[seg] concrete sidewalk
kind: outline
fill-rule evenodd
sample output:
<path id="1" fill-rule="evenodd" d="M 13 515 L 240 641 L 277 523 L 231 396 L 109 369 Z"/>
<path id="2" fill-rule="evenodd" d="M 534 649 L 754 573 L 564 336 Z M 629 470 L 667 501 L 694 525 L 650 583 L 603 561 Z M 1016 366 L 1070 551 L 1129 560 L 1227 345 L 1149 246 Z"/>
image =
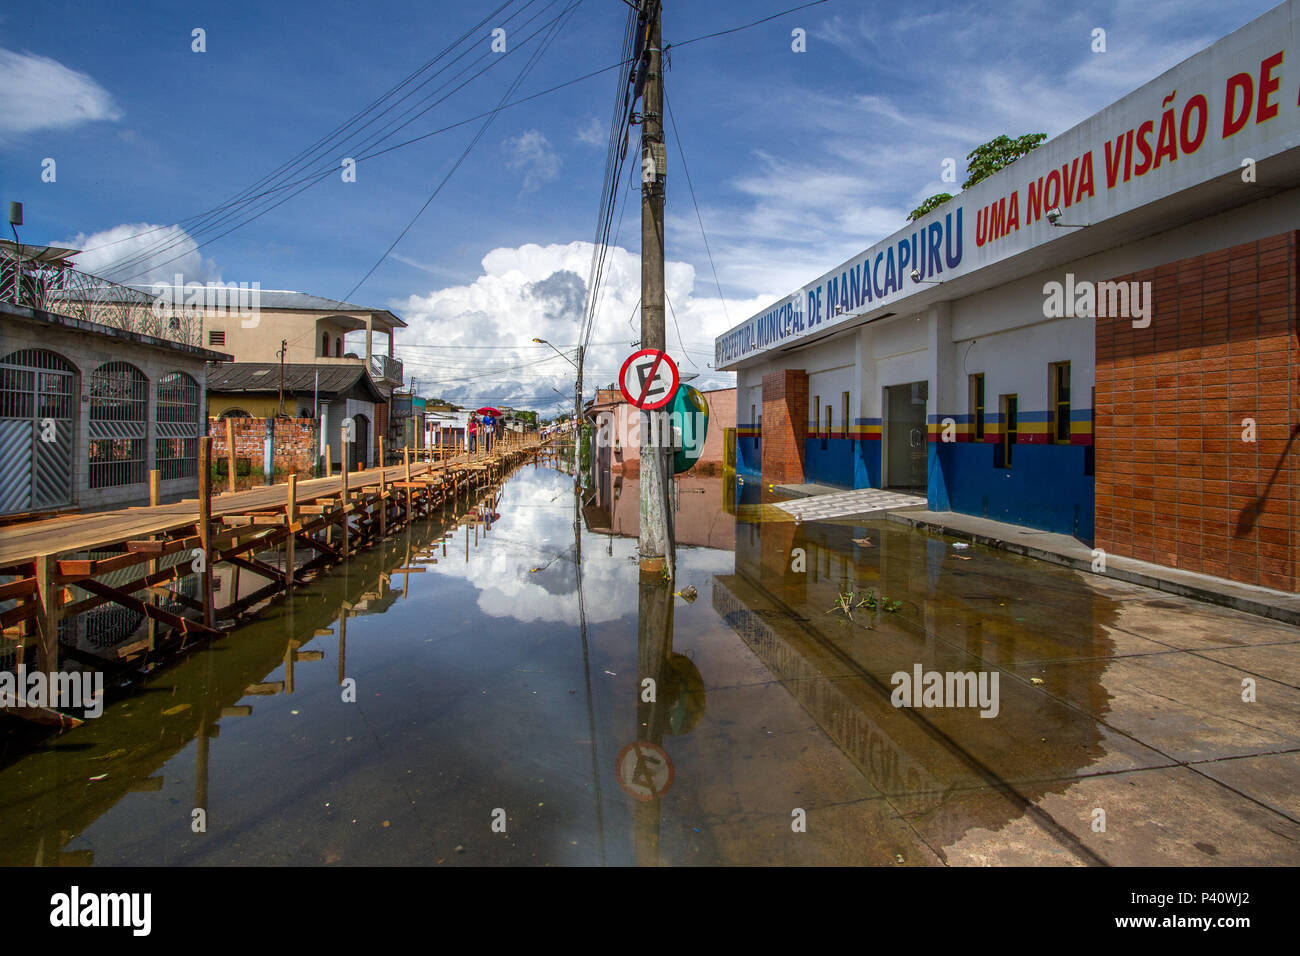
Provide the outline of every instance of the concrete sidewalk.
<path id="1" fill-rule="evenodd" d="M 1300 595 L 1239 583 L 1208 575 L 1163 566 L 1107 553 L 1105 557 L 1105 571 L 1093 573 L 1300 626 Z M 888 512 L 890 520 L 1091 573 L 1097 556 L 1092 549 L 1072 536 L 1036 530 L 979 517 L 947 512 L 908 510 Z"/>

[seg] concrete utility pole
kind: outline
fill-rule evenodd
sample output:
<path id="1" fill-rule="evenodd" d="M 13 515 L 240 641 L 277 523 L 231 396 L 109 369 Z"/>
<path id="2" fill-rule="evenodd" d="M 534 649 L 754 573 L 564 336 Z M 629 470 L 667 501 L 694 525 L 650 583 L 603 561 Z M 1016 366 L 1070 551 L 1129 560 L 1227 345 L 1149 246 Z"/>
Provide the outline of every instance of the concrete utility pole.
<path id="1" fill-rule="evenodd" d="M 575 388 L 575 424 L 576 430 L 574 434 L 574 462 L 575 492 L 580 491 L 581 484 L 579 443 L 581 436 L 582 408 L 583 374 L 584 347 L 578 344 L 577 351 L 577 374 Z"/>
<path id="2" fill-rule="evenodd" d="M 657 0 L 643 0 L 648 19 L 646 48 L 649 57 L 641 111 L 642 141 L 642 221 L 641 254 L 642 275 L 641 348 L 664 350 L 666 345 L 665 319 L 664 260 L 665 146 L 662 109 L 663 95 L 661 23 L 661 3 Z M 674 545 L 670 531 L 668 497 L 670 474 L 668 465 L 671 448 L 660 442 L 664 437 L 662 423 L 666 416 L 662 410 L 641 413 L 641 438 L 639 522 L 640 569 L 644 575 L 666 575 L 670 581 L 674 574 Z"/>

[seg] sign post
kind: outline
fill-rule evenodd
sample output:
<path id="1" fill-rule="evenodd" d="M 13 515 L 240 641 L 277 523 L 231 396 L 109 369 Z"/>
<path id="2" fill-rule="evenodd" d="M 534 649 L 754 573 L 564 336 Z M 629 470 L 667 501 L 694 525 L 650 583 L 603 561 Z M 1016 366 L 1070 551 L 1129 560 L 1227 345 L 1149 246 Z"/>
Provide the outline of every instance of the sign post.
<path id="1" fill-rule="evenodd" d="M 681 382 L 676 363 L 661 349 L 646 348 L 632 354 L 623 364 L 619 377 L 620 390 L 629 403 L 641 410 L 640 451 L 639 549 L 641 570 L 644 574 L 661 575 L 671 581 L 674 576 L 674 547 L 669 506 L 671 435 L 668 416 L 663 410 L 672 400 Z"/>

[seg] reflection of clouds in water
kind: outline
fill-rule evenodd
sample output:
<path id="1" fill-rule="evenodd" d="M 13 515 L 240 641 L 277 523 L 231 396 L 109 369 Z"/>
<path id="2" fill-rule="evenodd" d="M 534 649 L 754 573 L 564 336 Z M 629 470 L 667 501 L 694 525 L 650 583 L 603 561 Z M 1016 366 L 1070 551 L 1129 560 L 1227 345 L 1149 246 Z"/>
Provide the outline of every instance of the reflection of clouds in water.
<path id="1" fill-rule="evenodd" d="M 526 622 L 557 622 L 577 626 L 579 622 L 573 529 L 572 478 L 554 471 L 526 469 L 508 480 L 498 510 L 502 517 L 470 553 L 469 562 L 455 559 L 456 552 L 449 540 L 448 556 L 432 569 L 442 575 L 464 579 L 478 589 L 477 607 L 486 615 Z M 606 623 L 636 612 L 638 599 L 637 541 L 633 538 L 610 539 L 583 532 L 583 592 L 587 624 Z M 678 588 L 703 582 L 689 579 L 691 574 L 728 573 L 735 567 L 731 552 L 692 548 L 678 551 Z"/>

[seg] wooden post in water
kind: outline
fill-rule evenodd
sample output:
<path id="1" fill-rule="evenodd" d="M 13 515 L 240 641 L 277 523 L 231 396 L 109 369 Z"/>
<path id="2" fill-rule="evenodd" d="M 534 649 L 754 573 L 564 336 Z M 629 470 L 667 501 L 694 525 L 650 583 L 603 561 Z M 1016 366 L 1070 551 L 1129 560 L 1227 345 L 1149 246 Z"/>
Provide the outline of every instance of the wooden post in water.
<path id="1" fill-rule="evenodd" d="M 39 642 L 37 669 L 51 676 L 58 669 L 59 661 L 58 630 L 60 593 L 63 589 L 58 585 L 56 556 L 47 554 L 36 557 L 36 573 L 37 597 L 40 603 L 40 613 L 37 621 Z M 19 695 L 25 694 L 25 688 L 16 688 Z"/>
<path id="2" fill-rule="evenodd" d="M 297 521 L 297 510 L 296 491 L 297 475 L 292 473 L 288 477 L 286 515 L 289 532 L 286 542 L 285 557 L 285 568 L 288 578 L 288 586 L 291 591 L 295 583 L 294 567 L 295 563 L 295 531 L 294 526 Z"/>
<path id="3" fill-rule="evenodd" d="M 236 491 L 236 476 L 234 430 L 234 422 L 232 418 L 225 418 L 227 453 L 227 491 L 232 492 Z"/>
<path id="4" fill-rule="evenodd" d="M 211 497 L 212 493 L 211 470 L 211 450 L 212 440 L 210 436 L 202 436 L 199 445 L 199 488 L 198 492 L 200 548 L 202 552 L 203 564 L 200 574 L 203 611 L 203 623 L 210 628 L 213 624 L 214 610 L 213 605 L 211 535 Z"/>
<path id="5" fill-rule="evenodd" d="M 154 469 L 149 472 L 149 503 L 151 507 L 157 507 L 161 503 L 160 490 L 160 470 Z M 148 617 L 147 629 L 148 648 L 151 652 L 155 649 L 157 630 L 157 621 L 152 617 Z M 159 559 L 151 558 L 148 563 L 148 571 L 151 576 L 159 570 Z M 156 606 L 159 602 L 157 592 L 150 594 L 149 602 Z M 151 536 L 152 540 L 157 540 L 157 536 Z"/>
<path id="6" fill-rule="evenodd" d="M 378 437 L 380 470 L 380 532 L 381 538 L 386 537 L 387 496 L 384 445 L 384 439 L 382 435 Z"/>
<path id="7" fill-rule="evenodd" d="M 412 515 L 412 490 L 410 486 L 412 481 L 410 451 L 409 448 L 404 448 L 405 479 L 408 486 L 405 490 L 406 492 L 406 520 L 410 522 Z"/>
<path id="8" fill-rule="evenodd" d="M 349 499 L 349 477 L 350 457 L 347 439 L 347 429 L 345 425 L 341 430 L 341 498 L 343 513 L 342 531 L 343 533 L 342 552 L 345 557 L 348 553 L 350 532 L 348 511 Z"/>

